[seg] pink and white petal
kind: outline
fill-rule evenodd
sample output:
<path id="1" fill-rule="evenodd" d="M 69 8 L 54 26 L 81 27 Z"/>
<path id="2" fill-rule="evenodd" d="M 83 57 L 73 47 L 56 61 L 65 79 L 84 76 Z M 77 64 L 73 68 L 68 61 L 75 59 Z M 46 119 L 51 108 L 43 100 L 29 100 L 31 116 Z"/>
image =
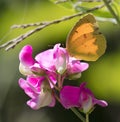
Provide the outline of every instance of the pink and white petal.
<path id="1" fill-rule="evenodd" d="M 53 56 L 55 61 L 55 65 L 56 69 L 59 74 L 63 74 L 67 67 L 67 63 L 68 63 L 69 56 L 65 48 L 60 47 L 60 44 L 56 44 L 54 47 L 54 52 Z"/>
<path id="2" fill-rule="evenodd" d="M 43 82 L 45 78 L 44 77 L 40 77 L 28 76 L 27 79 L 29 85 L 35 88 L 38 87 L 40 87 Z"/>
<path id="3" fill-rule="evenodd" d="M 92 109 L 93 105 L 92 97 L 88 96 L 90 97 L 82 103 L 82 108 L 84 113 L 87 113 Z"/>
<path id="4" fill-rule="evenodd" d="M 94 99 L 94 104 L 97 104 L 103 107 L 109 106 L 108 105 L 108 103 L 106 101 L 102 100 Z"/>
<path id="5" fill-rule="evenodd" d="M 50 80 L 49 83 L 51 88 L 54 88 L 54 86 L 57 82 L 57 77 L 56 73 L 52 72 L 47 72 L 47 75 Z"/>
<path id="6" fill-rule="evenodd" d="M 46 69 L 50 69 L 54 64 L 53 59 L 53 49 L 49 49 L 49 50 L 39 53 L 35 58 L 36 60 L 40 65 L 42 67 Z"/>
<path id="7" fill-rule="evenodd" d="M 88 69 L 89 65 L 90 64 L 81 62 L 80 64 L 81 66 L 80 67 L 81 71 L 84 71 Z"/>
<path id="8" fill-rule="evenodd" d="M 18 84 L 19 82 L 19 85 L 29 97 L 34 98 L 36 97 L 37 93 L 36 91 L 38 90 L 36 90 L 32 87 L 29 85 L 27 81 L 21 78 L 20 77 Z"/>
<path id="9" fill-rule="evenodd" d="M 39 94 L 32 89 L 33 88 L 28 87 L 24 89 L 25 93 L 31 98 L 33 99 L 37 97 L 38 95 Z"/>
<path id="10" fill-rule="evenodd" d="M 28 84 L 25 82 L 27 81 L 22 78 L 20 78 L 18 82 L 19 85 L 23 90 L 28 87 Z"/>
<path id="11" fill-rule="evenodd" d="M 33 109 L 38 109 L 42 107 L 49 106 L 52 100 L 52 96 L 50 92 L 45 92 L 41 91 L 41 92 L 36 99 L 32 99 L 27 102 L 28 105 Z"/>

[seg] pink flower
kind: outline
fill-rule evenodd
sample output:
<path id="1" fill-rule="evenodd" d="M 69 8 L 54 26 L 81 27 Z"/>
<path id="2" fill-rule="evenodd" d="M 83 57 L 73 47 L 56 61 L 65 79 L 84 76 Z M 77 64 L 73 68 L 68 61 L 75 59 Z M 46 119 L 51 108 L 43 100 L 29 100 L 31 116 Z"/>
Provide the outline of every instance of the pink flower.
<path id="1" fill-rule="evenodd" d="M 65 74 L 67 75 L 62 77 L 64 77 L 68 76 L 70 80 L 71 79 L 75 79 L 80 78 L 82 72 L 88 68 L 88 64 L 87 63 L 83 63 L 77 60 L 76 59 L 69 56 L 65 48 L 60 47 L 60 44 L 56 44 L 53 49 L 49 49 L 45 51 L 38 54 L 35 58 L 35 60 L 32 56 L 32 47 L 29 45 L 24 46 L 21 51 L 19 55 L 20 64 L 19 68 L 21 73 L 25 75 L 39 74 L 45 74 L 45 72 L 46 70 L 48 74 L 50 71 L 50 75 L 53 71 L 54 74 L 66 75 Z"/>
<path id="2" fill-rule="evenodd" d="M 28 106 L 29 106 L 33 109 L 38 109 L 45 106 L 51 106 L 51 107 L 55 105 L 55 99 L 52 93 L 52 91 L 48 82 L 47 83 L 44 77 L 38 77 L 28 76 L 26 80 L 25 80 L 21 78 L 19 80 L 19 84 L 20 86 L 24 91 L 31 99 L 28 101 L 27 102 Z"/>
<path id="3" fill-rule="evenodd" d="M 40 66 L 47 70 L 51 72 L 56 72 L 60 74 L 63 74 L 67 68 L 68 57 L 68 53 L 67 52 L 64 48 L 60 47 L 60 44 L 56 44 L 53 49 L 50 49 L 46 51 L 40 53 L 35 57 L 36 61 L 40 64 Z"/>
<path id="4" fill-rule="evenodd" d="M 95 105 L 97 104 L 103 107 L 106 107 L 107 106 L 107 102 L 103 100 L 99 100 L 95 98 L 93 94 L 89 89 L 85 87 L 86 85 L 85 81 L 84 83 L 81 84 L 80 87 L 70 86 L 64 86 L 60 92 L 60 96 L 61 104 L 67 109 L 71 108 L 72 107 L 77 107 L 85 113 L 91 112 L 90 111 L 94 106 Z"/>
<path id="5" fill-rule="evenodd" d="M 63 86 L 63 84 L 64 78 L 75 79 L 80 78 L 82 72 L 88 68 L 88 64 L 87 63 L 83 63 L 69 56 L 67 50 L 64 48 L 60 47 L 60 44 L 56 44 L 53 49 L 49 49 L 45 51 L 40 53 L 34 58 L 32 57 L 32 53 L 33 51 L 31 46 L 29 45 L 24 46 L 20 52 L 19 57 L 20 62 L 19 69 L 21 73 L 27 76 L 27 79 L 25 80 L 21 78 L 19 81 L 19 84 L 20 86 L 31 99 L 26 103 L 32 108 L 35 109 L 37 109 L 44 106 L 54 106 L 55 104 L 55 99 L 52 92 L 57 82 L 58 89 L 59 88 L 60 90 Z"/>

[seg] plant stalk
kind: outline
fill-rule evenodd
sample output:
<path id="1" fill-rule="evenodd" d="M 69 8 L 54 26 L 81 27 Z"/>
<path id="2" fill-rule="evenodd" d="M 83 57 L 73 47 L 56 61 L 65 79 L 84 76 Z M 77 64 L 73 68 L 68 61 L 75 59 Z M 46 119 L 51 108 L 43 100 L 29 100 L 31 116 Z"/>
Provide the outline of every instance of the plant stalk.
<path id="1" fill-rule="evenodd" d="M 111 6 L 107 0 L 103 0 L 103 1 L 107 8 L 116 20 L 119 25 L 120 25 L 120 20 L 116 14 Z"/>
<path id="2" fill-rule="evenodd" d="M 79 113 L 81 112 L 78 112 L 76 108 L 71 108 L 71 109 L 74 113 L 82 122 L 86 122 L 85 118 Z"/>

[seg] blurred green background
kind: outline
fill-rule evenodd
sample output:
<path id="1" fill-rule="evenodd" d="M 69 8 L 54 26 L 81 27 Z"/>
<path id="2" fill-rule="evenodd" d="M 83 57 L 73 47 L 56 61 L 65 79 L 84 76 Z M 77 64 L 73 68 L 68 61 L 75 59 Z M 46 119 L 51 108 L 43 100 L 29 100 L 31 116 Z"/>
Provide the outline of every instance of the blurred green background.
<path id="1" fill-rule="evenodd" d="M 62 43 L 65 47 L 65 42 L 67 35 L 71 29 L 80 17 L 78 17 L 71 20 L 66 21 L 55 25 L 52 25 L 46 28 L 26 39 L 21 43 L 11 50 L 7 52 L 4 49 L 0 50 L 0 122 L 62 122 L 80 122 L 78 118 L 69 110 L 65 110 L 58 102 L 55 108 L 50 108 L 46 107 L 36 111 L 31 109 L 27 106 L 25 102 L 29 99 L 19 87 L 18 84 L 18 79 L 23 76 L 19 72 L 18 68 L 19 66 L 19 62 L 18 58 L 19 52 L 22 47 L 27 44 L 32 44 L 34 51 L 34 55 L 48 48 L 52 48 L 55 43 Z M 97 98 L 106 100 L 108 102 L 109 106 L 105 108 L 97 107 L 91 115 L 90 118 L 90 122 L 120 122 L 120 27 L 111 23 L 107 22 L 102 22 L 98 24 L 100 25 L 100 29 L 105 36 L 107 40 L 107 48 L 106 52 L 98 61 L 94 62 L 90 62 L 90 66 L 88 70 L 83 73 L 82 78 L 75 83 L 78 84 L 82 81 L 88 82 L 87 86 L 92 90 Z M 32 22 L 48 21 L 58 19 L 64 16 L 70 15 L 74 13 L 73 11 L 60 6 L 58 6 L 46 0 L 0 0 L 0 45 L 7 41 L 12 39 L 25 32 L 26 32 L 34 27 L 30 27 L 29 29 L 10 29 L 11 26 L 15 24 L 34 23 Z"/>

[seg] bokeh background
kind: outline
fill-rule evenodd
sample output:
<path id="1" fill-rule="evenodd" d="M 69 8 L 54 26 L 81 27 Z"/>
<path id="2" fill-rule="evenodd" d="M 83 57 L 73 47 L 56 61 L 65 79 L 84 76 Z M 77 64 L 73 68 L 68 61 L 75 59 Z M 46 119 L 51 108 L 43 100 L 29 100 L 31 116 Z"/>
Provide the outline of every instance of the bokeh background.
<path id="1" fill-rule="evenodd" d="M 3 49 L 0 50 L 0 122 L 62 122 L 81 122 L 70 110 L 65 110 L 59 103 L 53 108 L 46 107 L 36 111 L 31 109 L 26 105 L 26 101 L 29 99 L 19 87 L 18 84 L 18 79 L 23 76 L 19 72 L 18 68 L 19 66 L 19 62 L 18 58 L 19 52 L 22 47 L 27 44 L 32 44 L 34 51 L 34 57 L 38 53 L 48 48 L 52 48 L 55 43 L 60 43 L 65 45 L 66 38 L 70 30 L 74 25 L 80 17 L 78 17 L 71 20 L 66 21 L 55 25 L 52 25 L 46 28 L 26 39 L 18 45 L 13 49 L 9 51 L 6 51 Z M 82 81 L 88 82 L 87 86 L 94 92 L 95 96 L 99 99 L 103 99 L 107 101 L 109 105 L 108 107 L 104 108 L 97 106 L 93 113 L 91 114 L 90 119 L 91 122 L 120 122 L 120 26 L 116 25 L 109 22 L 102 22 L 98 24 L 100 25 L 100 29 L 105 36 L 107 40 L 107 48 L 106 52 L 98 61 L 94 62 L 90 62 L 90 68 L 82 74 L 82 78 L 73 84 L 78 84 Z M 11 26 L 15 24 L 20 24 L 37 22 L 44 21 L 49 21 L 61 18 L 64 16 L 70 15 L 74 13 L 73 11 L 60 6 L 58 6 L 46 0 L 0 0 L 0 44 L 2 44 L 33 28 L 25 29 L 10 29 Z"/>

